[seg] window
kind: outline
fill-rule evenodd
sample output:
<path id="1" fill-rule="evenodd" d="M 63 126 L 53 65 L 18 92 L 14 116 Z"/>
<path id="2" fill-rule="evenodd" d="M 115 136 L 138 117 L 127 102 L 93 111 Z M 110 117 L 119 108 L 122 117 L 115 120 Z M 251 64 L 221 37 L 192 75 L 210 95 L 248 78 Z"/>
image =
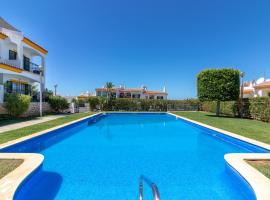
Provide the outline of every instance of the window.
<path id="1" fill-rule="evenodd" d="M 131 98 L 131 94 L 132 93 L 129 92 L 125 93 L 125 98 Z"/>
<path id="2" fill-rule="evenodd" d="M 97 96 L 101 96 L 101 91 L 97 91 Z"/>
<path id="3" fill-rule="evenodd" d="M 268 97 L 270 97 L 270 92 L 268 92 Z"/>
<path id="4" fill-rule="evenodd" d="M 136 98 L 140 99 L 140 94 L 132 94 L 132 98 Z"/>
<path id="5" fill-rule="evenodd" d="M 154 95 L 150 95 L 149 98 L 150 99 L 154 99 Z"/>
<path id="6" fill-rule="evenodd" d="M 17 58 L 17 52 L 10 50 L 9 51 L 9 60 L 16 60 Z"/>
<path id="7" fill-rule="evenodd" d="M 119 95 L 119 98 L 124 98 L 124 93 L 122 91 Z"/>
<path id="8" fill-rule="evenodd" d="M 30 59 L 28 57 L 24 56 L 23 58 L 23 62 L 24 70 L 29 71 L 30 71 Z"/>
<path id="9" fill-rule="evenodd" d="M 163 96 L 157 96 L 157 99 L 163 99 Z"/>
<path id="10" fill-rule="evenodd" d="M 7 81 L 5 85 L 5 89 L 6 93 L 17 93 L 21 94 L 30 95 L 31 93 L 31 85 L 23 83 L 8 81 Z"/>

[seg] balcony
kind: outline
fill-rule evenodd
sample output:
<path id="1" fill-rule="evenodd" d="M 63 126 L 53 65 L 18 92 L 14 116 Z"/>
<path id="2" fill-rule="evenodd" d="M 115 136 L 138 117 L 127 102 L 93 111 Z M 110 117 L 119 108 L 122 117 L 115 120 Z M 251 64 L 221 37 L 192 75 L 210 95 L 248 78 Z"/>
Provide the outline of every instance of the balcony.
<path id="1" fill-rule="evenodd" d="M 38 65 L 34 63 L 30 62 L 28 64 L 24 63 L 24 67 L 23 67 L 25 71 L 27 71 L 31 72 L 35 74 L 40 74 L 41 71 L 39 65 Z"/>
<path id="2" fill-rule="evenodd" d="M 39 65 L 36 64 L 31 62 L 24 62 L 23 67 L 24 68 L 19 67 L 21 66 L 21 64 L 19 60 L 12 60 L 0 58 L 0 64 L 8 65 L 9 66 L 16 69 L 23 70 L 36 74 L 40 74 L 41 71 Z"/>
<path id="3" fill-rule="evenodd" d="M 0 57 L 0 64 L 1 64 L 7 65 L 14 68 L 21 69 L 20 67 L 20 63 L 19 60 L 12 60 L 4 59 Z"/>

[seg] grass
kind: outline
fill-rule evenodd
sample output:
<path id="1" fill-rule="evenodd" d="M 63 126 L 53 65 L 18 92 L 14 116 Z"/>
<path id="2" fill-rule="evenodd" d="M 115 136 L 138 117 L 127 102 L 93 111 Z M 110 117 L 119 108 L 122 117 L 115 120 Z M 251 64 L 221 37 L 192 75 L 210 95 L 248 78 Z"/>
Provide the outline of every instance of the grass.
<path id="1" fill-rule="evenodd" d="M 31 117 L 15 118 L 11 118 L 6 115 L 0 115 L 0 127 L 3 126 L 12 124 L 16 123 L 23 122 L 37 118 L 35 117 Z"/>
<path id="2" fill-rule="evenodd" d="M 29 135 L 57 126 L 62 125 L 69 122 L 88 116 L 92 114 L 93 114 L 93 112 L 89 112 L 87 113 L 80 113 L 69 115 L 65 117 L 60 118 L 53 120 L 37 124 L 29 126 L 23 128 L 10 131 L 4 132 L 0 134 L 0 144 Z"/>
<path id="3" fill-rule="evenodd" d="M 250 138 L 269 144 L 270 144 L 270 123 L 258 121 L 256 120 L 247 119 L 243 119 L 225 116 L 217 117 L 212 113 L 200 112 L 172 112 L 175 114 L 181 116 L 200 122 L 219 128 L 225 130 Z"/>
<path id="4" fill-rule="evenodd" d="M 22 164 L 23 160 L 21 159 L 0 159 L 0 179 L 12 171 L 20 165 Z"/>
<path id="5" fill-rule="evenodd" d="M 248 162 L 248 163 L 262 173 L 267 177 L 270 179 L 270 160 L 250 160 L 246 162 Z"/>

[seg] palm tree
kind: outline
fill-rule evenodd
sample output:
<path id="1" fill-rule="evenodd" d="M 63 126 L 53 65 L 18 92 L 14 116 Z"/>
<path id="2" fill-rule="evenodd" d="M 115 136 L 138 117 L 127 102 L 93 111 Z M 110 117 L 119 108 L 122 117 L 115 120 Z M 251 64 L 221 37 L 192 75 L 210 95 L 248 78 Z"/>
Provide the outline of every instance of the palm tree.
<path id="1" fill-rule="evenodd" d="M 112 97 L 111 93 L 114 86 L 112 82 L 106 82 L 105 87 L 107 90 L 107 97 L 110 99 Z"/>

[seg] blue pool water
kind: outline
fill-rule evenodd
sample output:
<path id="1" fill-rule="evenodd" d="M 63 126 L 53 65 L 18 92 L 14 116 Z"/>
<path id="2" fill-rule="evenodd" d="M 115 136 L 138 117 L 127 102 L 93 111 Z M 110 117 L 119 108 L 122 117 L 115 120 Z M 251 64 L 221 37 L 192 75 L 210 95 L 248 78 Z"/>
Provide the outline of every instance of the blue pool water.
<path id="1" fill-rule="evenodd" d="M 83 200 L 87 199 L 98 200 L 138 200 L 139 178 L 142 174 L 155 182 L 159 189 L 162 200 L 234 200 L 255 199 L 252 191 L 246 182 L 237 175 L 224 161 L 224 154 L 242 152 L 267 152 L 264 149 L 239 141 L 202 127 L 190 123 L 167 114 L 105 114 L 93 118 L 28 141 L 2 150 L 2 152 L 34 152 L 43 154 L 45 158 L 43 166 L 22 185 L 16 194 L 16 199 L 39 200 L 44 199 L 48 200 L 53 199 L 63 200 L 76 199 Z M 144 185 L 145 200 L 152 199 L 150 189 Z"/>

